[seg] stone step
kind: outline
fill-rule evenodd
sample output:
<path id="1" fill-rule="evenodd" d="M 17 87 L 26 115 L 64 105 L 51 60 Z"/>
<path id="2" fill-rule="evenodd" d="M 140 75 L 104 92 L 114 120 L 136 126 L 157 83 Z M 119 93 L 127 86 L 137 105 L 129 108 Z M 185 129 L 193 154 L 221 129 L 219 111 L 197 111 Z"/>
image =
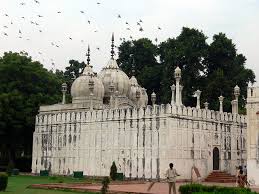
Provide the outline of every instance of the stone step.
<path id="1" fill-rule="evenodd" d="M 204 181 L 207 182 L 212 182 L 227 183 L 232 183 L 236 181 L 236 180 L 235 176 L 231 175 L 230 174 L 223 171 L 214 171 L 210 173 L 207 178 L 206 177 Z"/>

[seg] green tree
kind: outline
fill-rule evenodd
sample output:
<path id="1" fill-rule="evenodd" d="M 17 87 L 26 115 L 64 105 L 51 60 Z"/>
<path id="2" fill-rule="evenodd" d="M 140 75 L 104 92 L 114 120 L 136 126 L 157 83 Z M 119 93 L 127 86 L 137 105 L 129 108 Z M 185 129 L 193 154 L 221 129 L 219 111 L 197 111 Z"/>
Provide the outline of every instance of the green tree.
<path id="1" fill-rule="evenodd" d="M 160 94 L 161 70 L 161 66 L 158 62 L 156 56 L 157 58 L 157 46 L 152 43 L 152 41 L 146 38 L 143 38 L 138 40 L 130 41 L 123 42 L 119 47 L 119 54 L 118 63 L 120 67 L 131 78 L 133 67 L 135 71 L 135 75 L 138 80 L 139 84 L 143 87 L 147 89 L 147 93 L 150 95 L 153 90 L 157 93 L 158 101 L 160 101 Z"/>
<path id="2" fill-rule="evenodd" d="M 112 180 L 115 180 L 117 175 L 117 168 L 115 162 L 113 162 L 111 167 L 110 170 L 110 176 Z"/>
<path id="3" fill-rule="evenodd" d="M 139 83 L 147 89 L 149 97 L 153 89 L 157 94 L 158 102 L 162 103 L 166 103 L 170 102 L 171 96 L 170 86 L 174 83 L 174 71 L 178 64 L 182 71 L 182 76 L 181 83 L 184 87 L 183 92 L 183 103 L 187 106 L 196 106 L 196 99 L 191 95 L 198 89 L 202 90 L 201 103 L 208 101 L 210 104 L 210 109 L 218 110 L 219 103 L 218 98 L 221 94 L 225 97 L 224 104 L 224 110 L 231 111 L 231 101 L 233 98 L 233 89 L 237 84 L 241 90 L 239 102 L 240 111 L 244 111 L 245 100 L 246 96 L 246 88 L 249 82 L 255 82 L 255 76 L 252 70 L 246 68 L 246 58 L 241 54 L 237 53 L 237 50 L 231 39 L 227 38 L 225 34 L 221 33 L 214 35 L 212 44 L 207 44 L 207 37 L 203 32 L 196 29 L 184 27 L 179 35 L 175 38 L 170 38 L 160 44 L 158 48 L 148 39 L 144 38 L 137 40 L 123 42 L 119 48 L 119 57 L 118 61 L 121 68 L 130 76 L 132 71 L 132 64 L 135 63 L 135 73 Z"/>
<path id="4" fill-rule="evenodd" d="M 221 93 L 225 97 L 224 102 L 224 109 L 227 111 L 231 111 L 231 101 L 233 98 L 233 87 L 237 84 L 240 88 L 241 92 L 239 103 L 242 112 L 245 108 L 246 89 L 249 82 L 255 82 L 255 76 L 253 71 L 245 67 L 246 63 L 246 58 L 242 54 L 238 54 L 235 44 L 233 43 L 231 39 L 227 38 L 225 34 L 220 33 L 213 36 L 213 41 L 209 47 L 208 54 L 205 60 L 205 71 L 206 77 L 202 85 L 204 91 L 203 94 L 203 99 L 206 99 L 210 104 L 210 109 L 218 110 L 219 105 L 218 101 L 218 97 Z"/>
<path id="5" fill-rule="evenodd" d="M 80 62 L 76 60 L 72 59 L 73 60 L 69 60 L 69 64 L 70 64 L 69 66 L 65 68 L 64 77 L 65 75 L 65 80 L 68 85 L 68 91 L 70 94 L 70 89 L 73 82 L 77 77 L 79 77 L 83 70 L 85 66 L 85 63 L 84 62 Z"/>
<path id="6" fill-rule="evenodd" d="M 35 126 L 35 116 L 37 113 L 40 105 L 56 103 L 61 100 L 61 85 L 63 80 L 55 74 L 43 68 L 43 66 L 38 62 L 33 60 L 24 53 L 14 53 L 10 52 L 5 54 L 0 60 L 0 129 L 1 131 L 0 142 L 6 145 L 7 151 L 9 154 L 9 159 L 10 161 L 14 160 L 16 155 L 21 155 L 22 151 L 25 154 L 31 154 L 32 140 L 32 136 Z"/>
<path id="7" fill-rule="evenodd" d="M 208 44 L 206 42 L 207 37 L 200 31 L 196 29 L 192 29 L 184 27 L 181 33 L 178 37 L 171 39 L 161 43 L 159 49 L 160 59 L 163 66 L 161 87 L 162 94 L 163 92 L 162 102 L 165 103 L 169 102 L 171 98 L 171 94 L 170 87 L 174 82 L 174 71 L 177 65 L 182 69 L 182 77 L 181 82 L 184 87 L 183 94 L 183 101 L 186 106 L 194 106 L 195 100 L 192 96 L 195 90 L 199 89 L 201 80 L 203 79 L 204 71 L 205 68 L 203 62 L 204 57 L 206 57 L 208 48 Z"/>

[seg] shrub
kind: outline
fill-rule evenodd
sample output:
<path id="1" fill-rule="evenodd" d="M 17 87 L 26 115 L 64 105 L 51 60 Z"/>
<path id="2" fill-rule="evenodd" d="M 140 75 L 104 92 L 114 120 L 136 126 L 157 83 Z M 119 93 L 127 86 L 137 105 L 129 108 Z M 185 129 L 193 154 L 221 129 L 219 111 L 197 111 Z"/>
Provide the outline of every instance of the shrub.
<path id="1" fill-rule="evenodd" d="M 19 175 L 19 169 L 15 168 L 14 168 L 12 172 L 13 175 Z"/>
<path id="2" fill-rule="evenodd" d="M 108 191 L 110 181 L 109 177 L 105 177 L 102 181 L 102 183 L 101 194 L 106 194 Z"/>
<path id="3" fill-rule="evenodd" d="M 15 167 L 19 169 L 21 173 L 22 172 L 31 172 L 31 168 L 32 158 L 30 157 L 19 157 L 21 158 L 16 158 L 15 163 Z"/>
<path id="4" fill-rule="evenodd" d="M 5 173 L 0 173 L 0 191 L 5 191 L 8 183 L 8 175 Z"/>
<path id="5" fill-rule="evenodd" d="M 179 190 L 181 194 L 189 194 L 193 193 L 198 194 L 209 194 L 207 193 L 214 194 L 252 194 L 251 190 L 246 188 L 242 188 L 226 187 L 212 186 L 208 186 L 197 184 L 188 184 L 180 186 Z"/>
<path id="6" fill-rule="evenodd" d="M 6 171 L 9 177 L 10 176 L 11 176 L 14 168 L 14 164 L 13 161 L 9 161 Z"/>
<path id="7" fill-rule="evenodd" d="M 116 178 L 117 172 L 117 168 L 115 162 L 113 162 L 111 167 L 110 170 L 110 176 L 112 180 L 115 180 Z"/>

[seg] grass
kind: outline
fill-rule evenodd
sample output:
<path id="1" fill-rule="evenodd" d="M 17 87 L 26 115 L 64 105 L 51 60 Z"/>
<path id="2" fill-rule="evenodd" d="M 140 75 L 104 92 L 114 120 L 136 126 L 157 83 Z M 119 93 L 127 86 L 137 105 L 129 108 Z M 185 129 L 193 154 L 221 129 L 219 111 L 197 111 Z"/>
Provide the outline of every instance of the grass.
<path id="1" fill-rule="evenodd" d="M 39 184 L 54 183 L 58 183 L 62 182 L 67 183 L 73 183 L 88 182 L 92 182 L 91 180 L 83 179 L 75 179 L 71 177 L 49 177 L 31 176 L 11 176 L 13 177 L 9 177 L 8 184 L 8 186 L 5 192 L 0 192 L 0 194 L 78 194 L 78 192 L 63 191 L 51 190 L 37 189 L 33 189 L 27 188 L 29 185 L 34 184 Z M 95 193 L 86 192 L 88 193 L 83 193 L 86 194 L 93 194 Z"/>

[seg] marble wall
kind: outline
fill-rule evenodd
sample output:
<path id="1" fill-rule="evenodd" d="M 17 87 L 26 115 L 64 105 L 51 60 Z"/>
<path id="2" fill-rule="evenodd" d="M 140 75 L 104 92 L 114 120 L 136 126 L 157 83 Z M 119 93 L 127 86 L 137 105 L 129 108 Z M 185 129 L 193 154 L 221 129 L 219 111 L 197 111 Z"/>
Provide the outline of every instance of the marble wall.
<path id="1" fill-rule="evenodd" d="M 198 169 L 203 177 L 207 176 L 213 169 L 213 150 L 216 146 L 219 150 L 219 166 L 220 170 L 225 170 L 233 174 L 235 173 L 235 166 L 240 164 L 246 161 L 246 117 L 242 115 L 227 113 L 221 113 L 216 111 L 180 106 L 163 105 L 147 106 L 146 108 L 136 109 L 106 110 L 90 111 L 82 109 L 62 109 L 59 104 L 58 111 L 55 105 L 40 109 L 48 111 L 40 111 L 36 118 L 36 125 L 33 140 L 33 150 L 32 173 L 39 173 L 40 170 L 49 169 L 52 174 L 71 174 L 75 171 L 84 171 L 85 175 L 105 176 L 109 175 L 111 165 L 114 160 L 119 172 L 123 172 L 126 177 L 139 178 L 164 178 L 169 163 L 173 162 L 182 179 L 189 179 L 191 176 L 191 168 L 194 164 Z"/>

